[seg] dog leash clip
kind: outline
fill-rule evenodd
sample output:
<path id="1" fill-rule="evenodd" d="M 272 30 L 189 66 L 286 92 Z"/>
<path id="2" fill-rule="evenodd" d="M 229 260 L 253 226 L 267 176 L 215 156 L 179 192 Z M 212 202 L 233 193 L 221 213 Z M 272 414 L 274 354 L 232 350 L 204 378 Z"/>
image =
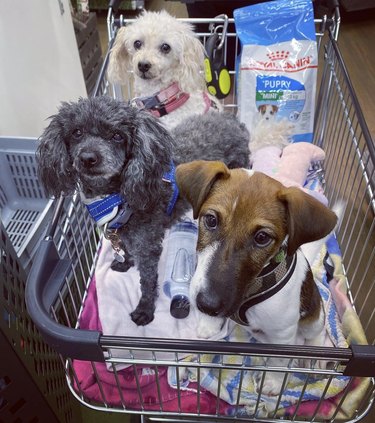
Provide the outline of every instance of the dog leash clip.
<path id="1" fill-rule="evenodd" d="M 117 232 L 117 229 L 113 230 L 108 229 L 108 225 L 107 223 L 104 227 L 104 237 L 111 242 L 112 247 L 114 251 L 114 259 L 119 262 L 121 263 L 125 262 L 124 252 L 122 248 L 121 247 L 121 241 L 120 237 Z"/>
<path id="2" fill-rule="evenodd" d="M 205 45 L 206 56 L 204 61 L 205 77 L 207 88 L 210 94 L 215 96 L 219 99 L 223 99 L 229 94 L 231 87 L 230 75 L 228 70 L 225 65 L 224 46 L 224 39 L 225 41 L 228 25 L 228 15 L 218 15 L 216 19 L 220 18 L 224 19 L 223 25 L 218 25 L 214 28 L 214 24 L 210 24 L 211 35 L 207 39 Z"/>
<path id="3" fill-rule="evenodd" d="M 211 35 L 215 33 L 218 35 L 220 34 L 220 41 L 217 47 L 220 51 L 224 45 L 224 42 L 226 38 L 228 27 L 229 19 L 227 15 L 226 14 L 223 14 L 216 16 L 215 19 L 221 19 L 225 22 L 221 25 L 217 25 L 215 28 L 215 24 L 214 22 L 210 23 L 209 28 Z M 220 33 L 218 32 L 221 31 Z"/>

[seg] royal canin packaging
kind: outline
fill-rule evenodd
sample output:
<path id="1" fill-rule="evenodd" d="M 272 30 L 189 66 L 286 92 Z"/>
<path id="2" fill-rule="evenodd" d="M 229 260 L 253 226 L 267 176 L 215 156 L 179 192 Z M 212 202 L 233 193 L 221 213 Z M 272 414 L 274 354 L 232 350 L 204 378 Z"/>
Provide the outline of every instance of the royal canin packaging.
<path id="1" fill-rule="evenodd" d="M 245 7 L 234 11 L 236 30 L 241 43 L 241 54 L 237 63 L 237 89 L 239 113 L 240 120 L 246 124 L 251 132 L 258 123 L 266 120 L 270 122 L 286 120 L 292 128 L 292 141 L 312 141 L 318 60 L 317 45 L 315 31 L 313 8 L 311 0 L 278 0 Z"/>

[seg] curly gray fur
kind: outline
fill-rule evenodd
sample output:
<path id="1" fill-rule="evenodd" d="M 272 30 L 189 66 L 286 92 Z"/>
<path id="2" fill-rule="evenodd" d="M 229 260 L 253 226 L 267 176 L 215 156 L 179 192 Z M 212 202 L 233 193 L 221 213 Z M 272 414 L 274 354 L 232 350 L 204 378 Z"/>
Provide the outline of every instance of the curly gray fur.
<path id="1" fill-rule="evenodd" d="M 108 97 L 89 98 L 73 103 L 63 103 L 40 138 L 37 154 L 39 177 L 48 193 L 56 196 L 73 194 L 79 183 L 79 188 L 88 199 L 118 192 L 126 199 L 133 212 L 129 222 L 120 229 L 120 234 L 127 257 L 125 263 L 113 262 L 112 269 L 126 272 L 134 263 L 139 269 L 142 296 L 137 307 L 131 314 L 132 320 L 139 325 L 146 325 L 153 319 L 157 294 L 157 270 L 165 230 L 178 220 L 190 207 L 186 200 L 179 198 L 170 217 L 166 211 L 173 192 L 171 185 L 163 180 L 162 175 L 169 170 L 171 162 L 178 164 L 199 159 L 224 161 L 229 167 L 249 167 L 249 132 L 232 115 L 212 113 L 189 118 L 175 128 L 171 134 L 150 114 Z"/>

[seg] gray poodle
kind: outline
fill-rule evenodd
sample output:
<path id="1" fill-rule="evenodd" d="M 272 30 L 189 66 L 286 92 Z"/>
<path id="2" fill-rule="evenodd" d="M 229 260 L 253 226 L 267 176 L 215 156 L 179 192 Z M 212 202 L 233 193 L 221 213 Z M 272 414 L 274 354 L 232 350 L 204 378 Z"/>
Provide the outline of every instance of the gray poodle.
<path id="1" fill-rule="evenodd" d="M 131 314 L 132 320 L 138 325 L 145 325 L 153 320 L 157 290 L 157 270 L 165 230 L 178 220 L 190 207 L 186 200 L 179 197 L 173 171 L 178 164 L 199 159 L 224 161 L 228 167 L 249 167 L 249 132 L 232 115 L 212 113 L 191 117 L 179 125 L 170 133 L 150 114 L 108 97 L 82 99 L 75 103 L 63 103 L 61 107 L 41 136 L 37 152 L 40 179 L 48 193 L 56 196 L 69 195 L 78 189 L 83 199 L 96 199 L 114 194 L 122 198 L 119 210 L 126 209 L 126 219 L 118 219 L 113 233 L 119 236 L 119 244 L 124 255 L 121 260 L 114 260 L 111 267 L 117 271 L 125 271 L 135 264 L 140 272 L 141 298 L 136 308 Z"/>

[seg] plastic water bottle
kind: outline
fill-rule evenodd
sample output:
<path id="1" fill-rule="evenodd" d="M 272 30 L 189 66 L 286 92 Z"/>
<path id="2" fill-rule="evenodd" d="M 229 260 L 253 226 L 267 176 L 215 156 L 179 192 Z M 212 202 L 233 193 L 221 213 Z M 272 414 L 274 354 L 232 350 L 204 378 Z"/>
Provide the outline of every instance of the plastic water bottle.
<path id="1" fill-rule="evenodd" d="M 178 318 L 184 318 L 188 316 L 190 310 L 189 293 L 189 289 L 190 281 L 194 273 L 196 265 L 196 248 L 198 233 L 197 225 L 192 220 L 180 222 L 174 225 L 171 229 L 169 234 L 164 281 L 163 287 L 165 294 L 171 298 L 170 312 L 173 317 Z"/>

